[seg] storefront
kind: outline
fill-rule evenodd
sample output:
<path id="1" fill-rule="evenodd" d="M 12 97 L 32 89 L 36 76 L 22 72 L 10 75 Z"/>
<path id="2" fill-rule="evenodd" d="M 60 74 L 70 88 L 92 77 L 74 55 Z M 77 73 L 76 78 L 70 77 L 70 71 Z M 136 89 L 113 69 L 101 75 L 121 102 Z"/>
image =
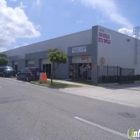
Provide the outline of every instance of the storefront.
<path id="1" fill-rule="evenodd" d="M 69 67 L 69 78 L 74 79 L 89 80 L 91 80 L 91 56 L 73 56 L 72 58 L 72 62 Z"/>
<path id="2" fill-rule="evenodd" d="M 51 61 L 50 63 L 49 59 L 42 59 L 42 66 L 43 72 L 46 72 L 48 78 L 49 77 L 51 76 Z"/>

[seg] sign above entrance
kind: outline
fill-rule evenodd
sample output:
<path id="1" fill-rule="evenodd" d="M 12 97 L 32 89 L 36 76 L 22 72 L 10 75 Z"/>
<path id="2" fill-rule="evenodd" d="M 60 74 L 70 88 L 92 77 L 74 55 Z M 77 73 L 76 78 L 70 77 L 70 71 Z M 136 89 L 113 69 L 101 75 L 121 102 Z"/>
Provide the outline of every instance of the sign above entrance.
<path id="1" fill-rule="evenodd" d="M 80 60 L 84 61 L 88 61 L 88 56 L 85 56 L 80 58 L 82 59 Z"/>
<path id="2" fill-rule="evenodd" d="M 80 47 L 76 47 L 72 48 L 72 53 L 75 53 L 86 52 L 86 46 L 82 46 Z"/>
<path id="3" fill-rule="evenodd" d="M 72 58 L 72 63 L 91 63 L 91 56 L 75 56 L 73 57 Z"/>

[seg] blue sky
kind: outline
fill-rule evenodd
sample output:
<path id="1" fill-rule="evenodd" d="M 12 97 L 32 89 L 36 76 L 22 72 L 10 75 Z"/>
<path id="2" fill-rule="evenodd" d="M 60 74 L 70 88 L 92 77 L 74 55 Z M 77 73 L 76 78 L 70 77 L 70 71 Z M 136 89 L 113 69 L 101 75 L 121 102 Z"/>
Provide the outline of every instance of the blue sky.
<path id="1" fill-rule="evenodd" d="M 127 34 L 131 36 L 133 35 L 132 30 L 134 26 L 140 26 L 140 0 L 0 0 L 0 32 L 0 51 L 3 51 L 19 47 L 30 44 L 49 39 L 88 29 L 91 29 L 92 26 L 99 25 Z"/>

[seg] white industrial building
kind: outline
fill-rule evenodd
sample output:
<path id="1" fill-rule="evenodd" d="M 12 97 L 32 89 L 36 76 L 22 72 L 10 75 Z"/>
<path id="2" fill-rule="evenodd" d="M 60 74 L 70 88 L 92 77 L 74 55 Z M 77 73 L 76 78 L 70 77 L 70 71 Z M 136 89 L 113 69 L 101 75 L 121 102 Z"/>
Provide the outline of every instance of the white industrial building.
<path id="1" fill-rule="evenodd" d="M 130 69 L 134 69 L 135 75 L 140 73 L 140 44 L 139 40 L 129 36 L 120 33 L 100 26 L 93 26 L 91 29 L 56 38 L 33 44 L 17 48 L 3 52 L 5 53 L 9 59 L 9 64 L 18 71 L 25 67 L 30 66 L 35 66 L 40 68 L 44 71 L 49 75 L 51 74 L 51 63 L 48 58 L 47 54 L 50 49 L 57 48 L 67 54 L 68 58 L 68 63 L 59 65 L 56 74 L 57 78 L 65 79 L 74 78 L 72 77 L 79 79 L 84 78 L 90 80 L 94 82 L 98 82 L 99 72 L 96 66 L 100 66 L 101 60 L 104 66 L 109 66 L 120 67 Z"/>

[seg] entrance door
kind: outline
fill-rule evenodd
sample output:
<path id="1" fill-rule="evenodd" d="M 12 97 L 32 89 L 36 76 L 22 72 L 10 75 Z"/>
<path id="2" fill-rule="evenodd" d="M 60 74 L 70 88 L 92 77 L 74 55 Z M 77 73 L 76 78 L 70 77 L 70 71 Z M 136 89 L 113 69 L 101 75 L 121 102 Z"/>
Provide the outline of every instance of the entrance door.
<path id="1" fill-rule="evenodd" d="M 49 77 L 50 79 L 51 75 L 51 64 L 43 64 L 43 72 L 46 72 L 48 78 Z"/>
<path id="2" fill-rule="evenodd" d="M 78 70 L 79 70 L 78 72 L 79 76 L 78 74 L 79 78 L 80 79 L 87 80 L 91 80 L 91 63 L 82 63 L 78 64 Z"/>
<path id="3" fill-rule="evenodd" d="M 46 72 L 46 64 L 43 64 L 43 72 Z"/>
<path id="4" fill-rule="evenodd" d="M 78 63 L 78 75 L 79 79 L 81 79 L 86 80 L 87 78 L 87 68 L 86 63 L 82 64 L 81 62 L 79 65 Z"/>
<path id="5" fill-rule="evenodd" d="M 84 80 L 91 80 L 91 63 L 80 63 L 76 64 L 73 64 L 73 77 L 74 79 L 78 79 L 81 80 L 79 79 Z"/>

